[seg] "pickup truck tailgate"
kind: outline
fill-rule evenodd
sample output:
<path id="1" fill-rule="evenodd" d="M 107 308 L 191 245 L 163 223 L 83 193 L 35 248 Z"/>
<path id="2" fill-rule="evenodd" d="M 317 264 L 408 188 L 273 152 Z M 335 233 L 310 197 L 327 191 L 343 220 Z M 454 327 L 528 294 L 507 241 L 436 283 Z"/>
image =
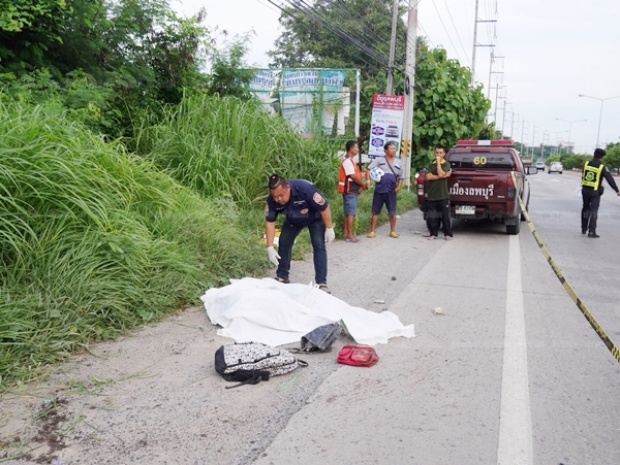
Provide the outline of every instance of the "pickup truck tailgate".
<path id="1" fill-rule="evenodd" d="M 511 172 L 484 172 L 480 171 L 472 172 L 458 172 L 454 170 L 449 183 L 449 189 L 451 201 L 455 204 L 462 203 L 473 204 L 478 203 L 482 203 L 486 204 L 496 202 L 500 202 L 505 203 L 507 198 L 508 180 Z"/>

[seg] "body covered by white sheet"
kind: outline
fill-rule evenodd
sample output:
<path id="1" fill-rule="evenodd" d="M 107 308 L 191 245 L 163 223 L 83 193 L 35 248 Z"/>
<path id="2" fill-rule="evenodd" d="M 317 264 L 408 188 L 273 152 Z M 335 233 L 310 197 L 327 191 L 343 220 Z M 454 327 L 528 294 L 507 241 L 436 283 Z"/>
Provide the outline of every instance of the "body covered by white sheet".
<path id="1" fill-rule="evenodd" d="M 387 311 L 376 313 L 349 304 L 310 285 L 296 284 L 282 284 L 271 278 L 244 278 L 239 280 L 232 280 L 230 285 L 220 288 L 209 289 L 201 298 L 211 322 L 221 326 L 218 335 L 229 337 L 238 342 L 256 341 L 274 346 L 291 343 L 299 342 L 303 335 L 322 325 L 342 320 L 350 334 L 357 343 L 371 345 L 386 343 L 393 337 L 414 337 L 414 325 L 404 326 L 394 313 Z"/>

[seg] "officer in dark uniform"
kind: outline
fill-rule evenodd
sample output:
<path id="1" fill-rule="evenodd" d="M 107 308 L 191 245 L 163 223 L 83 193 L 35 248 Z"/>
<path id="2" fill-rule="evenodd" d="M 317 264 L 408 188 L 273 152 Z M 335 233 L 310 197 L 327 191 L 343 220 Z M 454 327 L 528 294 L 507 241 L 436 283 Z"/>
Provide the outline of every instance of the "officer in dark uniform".
<path id="1" fill-rule="evenodd" d="M 582 192 L 583 204 L 581 220 L 581 226 L 582 234 L 588 233 L 588 237 L 593 238 L 601 237 L 596 232 L 598 210 L 600 202 L 600 198 L 603 193 L 602 178 L 604 177 L 613 190 L 620 196 L 620 192 L 612 175 L 602 162 L 606 153 L 603 149 L 597 148 L 594 152 L 593 159 L 585 163 L 582 172 Z"/>
<path id="2" fill-rule="evenodd" d="M 312 244 L 315 273 L 315 282 L 319 288 L 330 294 L 331 292 L 327 286 L 327 260 L 326 243 L 335 240 L 330 207 L 326 199 L 313 184 L 305 180 L 294 180 L 288 181 L 274 173 L 269 179 L 269 186 L 270 194 L 267 200 L 265 231 L 268 256 L 270 261 L 277 266 L 276 279 L 284 283 L 289 283 L 289 274 L 293 244 L 296 238 L 303 228 L 308 227 Z M 284 214 L 285 218 L 279 240 L 278 252 L 273 247 L 276 217 L 280 214 Z"/>

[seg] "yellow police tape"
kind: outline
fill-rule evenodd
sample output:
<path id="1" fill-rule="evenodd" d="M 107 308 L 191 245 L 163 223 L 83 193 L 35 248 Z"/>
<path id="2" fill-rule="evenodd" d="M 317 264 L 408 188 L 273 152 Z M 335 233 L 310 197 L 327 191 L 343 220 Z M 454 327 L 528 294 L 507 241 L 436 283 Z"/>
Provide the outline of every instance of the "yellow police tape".
<path id="1" fill-rule="evenodd" d="M 520 199 L 521 210 L 536 241 L 543 254 L 566 291 L 603 342 L 610 351 L 615 359 L 620 363 L 620 350 L 610 338 L 581 300 L 573 289 L 566 280 L 557 265 L 554 261 L 535 228 L 522 200 Z"/>

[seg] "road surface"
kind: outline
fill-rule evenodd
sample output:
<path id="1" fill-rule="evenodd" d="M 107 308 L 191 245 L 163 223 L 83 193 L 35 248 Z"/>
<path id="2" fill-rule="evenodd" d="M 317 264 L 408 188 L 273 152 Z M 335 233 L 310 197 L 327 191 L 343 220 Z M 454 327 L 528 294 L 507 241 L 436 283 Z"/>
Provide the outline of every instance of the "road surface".
<path id="1" fill-rule="evenodd" d="M 374 240 L 365 238 L 358 244 L 340 242 L 330 245 L 330 286 L 336 296 L 352 304 L 376 311 L 388 309 L 396 313 L 404 324 L 415 324 L 416 338 L 394 340 L 376 347 L 381 361 L 370 369 L 336 365 L 336 352 L 307 356 L 310 367 L 255 385 L 225 391 L 225 382 L 213 372 L 213 352 L 227 340 L 216 335 L 202 309 L 191 309 L 121 340 L 94 346 L 91 354 L 78 355 L 57 370 L 46 382 L 18 389 L 0 399 L 0 442 L 5 454 L 26 454 L 25 458 L 5 461 L 10 464 L 61 463 L 67 464 L 228 464 L 285 465 L 298 464 L 531 465 L 618 465 L 620 459 L 620 366 L 566 293 L 524 222 L 519 236 L 507 236 L 501 224 L 456 222 L 454 241 L 423 239 L 424 223 L 419 212 L 410 212 L 398 220 L 399 239 L 388 238 L 385 225 Z M 619 269 L 620 200 L 608 189 L 601 205 L 597 240 L 580 235 L 580 201 L 577 174 L 550 175 L 540 172 L 529 177 L 532 187 L 530 213 L 534 224 L 561 271 L 612 339 L 620 344 Z M 309 282 L 313 274 L 311 261 L 294 263 L 291 278 L 295 282 Z M 338 347 L 350 341 L 340 338 Z"/>

